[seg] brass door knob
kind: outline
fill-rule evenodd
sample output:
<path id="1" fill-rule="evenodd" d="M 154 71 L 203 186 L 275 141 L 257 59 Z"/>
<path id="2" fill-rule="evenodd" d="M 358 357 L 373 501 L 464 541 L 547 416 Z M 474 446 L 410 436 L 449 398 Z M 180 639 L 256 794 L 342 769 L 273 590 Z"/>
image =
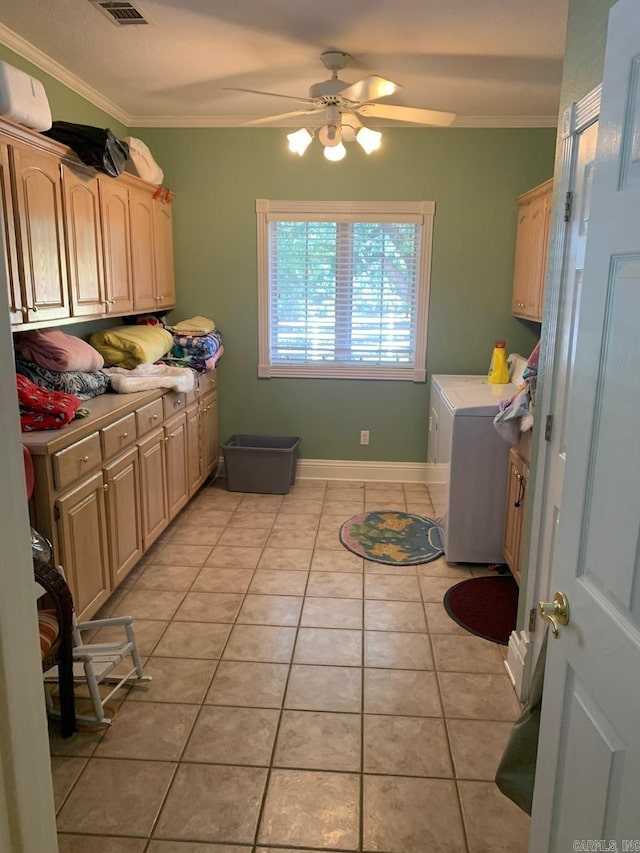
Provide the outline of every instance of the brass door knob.
<path id="1" fill-rule="evenodd" d="M 569 603 L 565 593 L 559 591 L 555 593 L 552 603 L 539 601 L 538 606 L 539 613 L 543 620 L 550 623 L 553 637 L 556 638 L 559 636 L 559 625 L 564 626 L 568 624 L 570 614 L 569 607 Z"/>

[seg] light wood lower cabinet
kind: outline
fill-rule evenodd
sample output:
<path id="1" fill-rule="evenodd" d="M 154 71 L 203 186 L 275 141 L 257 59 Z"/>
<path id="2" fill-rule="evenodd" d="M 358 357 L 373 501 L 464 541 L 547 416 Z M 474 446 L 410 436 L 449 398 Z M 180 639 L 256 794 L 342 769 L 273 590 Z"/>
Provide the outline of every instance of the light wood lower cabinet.
<path id="1" fill-rule="evenodd" d="M 520 583 L 521 571 L 521 559 L 526 496 L 529 468 L 527 463 L 521 455 L 515 448 L 511 448 L 509 456 L 509 468 L 507 490 L 503 552 L 505 560 L 517 582 Z"/>
<path id="2" fill-rule="evenodd" d="M 172 520 L 186 504 L 189 498 L 188 473 L 187 424 L 186 413 L 182 412 L 169 419 L 164 426 L 164 436 L 167 476 L 167 491 L 169 520 Z"/>
<path id="3" fill-rule="evenodd" d="M 164 429 L 160 427 L 152 432 L 143 440 L 139 442 L 140 473 L 142 489 L 142 520 L 144 549 L 147 550 L 169 523 L 167 492 L 166 462 L 164 448 Z"/>
<path id="4" fill-rule="evenodd" d="M 186 409 L 187 447 L 188 465 L 187 463 L 189 497 L 193 496 L 203 481 L 203 472 L 200 436 L 200 416 L 198 403 L 194 403 Z"/>
<path id="5" fill-rule="evenodd" d="M 132 447 L 103 468 L 103 474 L 106 498 L 111 580 L 113 589 L 123 580 L 140 558 L 143 552 L 141 491 L 138 448 Z"/>
<path id="6" fill-rule="evenodd" d="M 209 391 L 201 400 L 200 404 L 202 457 L 203 465 L 203 478 L 205 479 L 214 473 L 218 463 L 219 443 L 217 397 L 216 391 Z"/>
<path id="7" fill-rule="evenodd" d="M 109 568 L 104 484 L 101 470 L 56 501 L 60 561 L 63 565 L 73 597 L 77 616 L 80 620 L 95 612 L 111 593 L 112 585 Z"/>
<path id="8" fill-rule="evenodd" d="M 23 443 L 30 448 L 34 462 L 35 486 L 31 508 L 33 526 L 53 541 L 54 559 L 65 567 L 79 619 L 91 618 L 203 483 L 216 469 L 218 454 L 217 400 L 215 375 L 200 376 L 198 390 L 185 393 L 151 391 L 125 395 L 107 394 L 87 402 L 91 414 L 57 431 L 23 434 Z"/>

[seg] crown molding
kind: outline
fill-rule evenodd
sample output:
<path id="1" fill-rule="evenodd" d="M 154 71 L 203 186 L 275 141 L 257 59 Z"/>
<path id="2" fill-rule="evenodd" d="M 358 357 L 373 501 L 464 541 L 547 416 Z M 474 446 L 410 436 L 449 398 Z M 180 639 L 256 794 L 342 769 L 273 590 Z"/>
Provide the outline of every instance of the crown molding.
<path id="1" fill-rule="evenodd" d="M 132 119 L 123 109 L 86 83 L 59 63 L 4 25 L 0 23 L 0 43 L 13 51 L 39 68 L 100 109 L 104 111 L 129 128 Z"/>
<path id="2" fill-rule="evenodd" d="M 459 116 L 450 127 L 457 128 L 526 128 L 556 128 L 559 120 L 557 115 L 551 116 Z"/>
<path id="3" fill-rule="evenodd" d="M 248 116 L 141 116 L 131 115 L 42 51 L 0 22 L 0 42 L 7 47 L 42 70 L 97 107 L 115 118 L 127 127 L 170 128 L 231 128 L 244 127 L 246 123 L 256 119 L 256 115 Z M 558 127 L 558 116 L 459 116 L 450 127 L 457 128 L 531 128 Z M 314 126 L 313 122 L 292 122 L 271 125 L 271 129 L 283 127 Z M 400 123 L 375 122 L 378 127 L 408 127 L 418 130 L 418 126 Z M 436 128 L 443 131 L 448 128 Z"/>

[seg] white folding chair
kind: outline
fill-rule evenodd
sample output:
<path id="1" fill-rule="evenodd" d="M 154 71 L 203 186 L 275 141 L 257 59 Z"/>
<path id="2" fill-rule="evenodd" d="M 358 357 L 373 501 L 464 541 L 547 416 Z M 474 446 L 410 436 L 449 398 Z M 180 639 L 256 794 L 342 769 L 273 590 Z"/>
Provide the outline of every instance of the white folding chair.
<path id="1" fill-rule="evenodd" d="M 100 726 L 112 724 L 113 719 L 105 714 L 108 701 L 121 687 L 142 682 L 151 682 L 151 676 L 143 675 L 143 668 L 137 647 L 133 625 L 133 616 L 124 616 L 101 619 L 78 623 L 73 616 L 73 668 L 74 684 L 87 684 L 94 715 L 76 713 L 76 720 Z M 122 641 L 110 643 L 89 643 L 84 641 L 82 633 L 113 627 L 122 627 L 124 635 Z M 131 658 L 132 668 L 123 675 L 113 673 L 114 669 L 127 657 Z M 57 666 L 44 673 L 44 683 L 58 682 Z M 50 715 L 57 716 L 50 693 L 45 691 L 47 709 Z M 113 689 L 103 698 L 100 693 L 99 685 L 114 685 Z M 57 570 L 64 576 L 62 566 L 56 566 Z"/>

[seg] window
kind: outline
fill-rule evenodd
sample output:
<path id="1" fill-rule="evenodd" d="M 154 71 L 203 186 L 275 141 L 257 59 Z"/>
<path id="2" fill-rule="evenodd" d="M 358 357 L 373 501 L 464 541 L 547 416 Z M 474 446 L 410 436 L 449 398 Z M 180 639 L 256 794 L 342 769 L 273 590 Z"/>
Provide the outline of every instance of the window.
<path id="1" fill-rule="evenodd" d="M 434 202 L 309 202 L 260 200 L 256 202 L 258 237 L 259 327 L 259 377 L 331 377 L 425 381 L 427 316 Z"/>

